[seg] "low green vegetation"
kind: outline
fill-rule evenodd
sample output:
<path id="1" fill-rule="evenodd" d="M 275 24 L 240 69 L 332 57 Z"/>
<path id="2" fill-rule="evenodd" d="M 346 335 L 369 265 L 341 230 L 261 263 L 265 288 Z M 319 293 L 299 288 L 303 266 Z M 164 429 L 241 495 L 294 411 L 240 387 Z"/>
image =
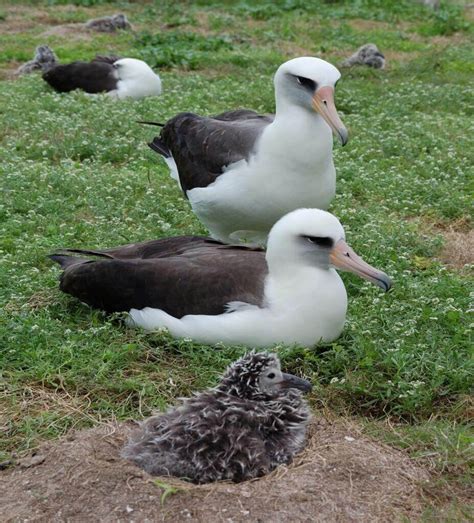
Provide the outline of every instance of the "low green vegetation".
<path id="1" fill-rule="evenodd" d="M 442 456 L 432 461 L 433 470 L 450 480 L 464 481 L 472 433 L 468 426 L 473 367 L 469 317 L 470 268 L 459 263 L 456 254 L 471 245 L 466 241 L 472 209 L 472 137 L 473 11 L 445 0 L 437 13 L 409 0 L 314 1 L 109 3 L 97 0 L 47 1 L 1 6 L 0 13 L 0 143 L 2 196 L 0 203 L 0 456 L 24 451 L 73 427 L 88 426 L 101 420 L 139 418 L 196 389 L 212 385 L 226 365 L 246 350 L 241 347 L 204 347 L 159 333 L 150 335 L 125 328 L 121 316 L 107 317 L 58 292 L 58 270 L 46 256 L 59 247 L 104 247 L 166 236 L 206 232 L 191 212 L 163 162 L 146 146 L 157 130 L 136 124 L 141 119 L 163 121 L 181 111 L 211 114 L 240 106 L 271 113 L 274 108 L 272 74 L 282 62 L 297 55 L 318 55 L 337 65 L 363 43 L 374 42 L 386 54 L 388 67 L 383 71 L 360 68 L 345 70 L 337 89 L 337 106 L 352 135 L 348 146 L 334 149 L 339 191 L 330 210 L 341 219 L 352 247 L 394 279 L 394 288 L 388 295 L 354 277 L 343 275 L 350 299 L 346 330 L 336 343 L 306 348 L 276 347 L 289 371 L 302 373 L 316 384 L 312 402 L 348 415 L 369 417 L 368 431 L 424 459 L 431 450 Z M 107 52 L 141 58 L 160 69 L 165 93 L 160 98 L 119 102 L 78 92 L 62 95 L 52 92 L 37 74 L 15 79 L 10 76 L 17 66 L 32 57 L 36 44 L 50 44 L 61 60 L 88 59 Z M 83 22 L 95 16 L 125 11 L 135 30 L 111 35 L 85 33 L 77 29 L 53 30 L 55 26 Z M 458 232 L 456 244 L 443 234 L 447 229 Z M 387 420 L 401 428 L 395 433 L 385 428 Z"/>

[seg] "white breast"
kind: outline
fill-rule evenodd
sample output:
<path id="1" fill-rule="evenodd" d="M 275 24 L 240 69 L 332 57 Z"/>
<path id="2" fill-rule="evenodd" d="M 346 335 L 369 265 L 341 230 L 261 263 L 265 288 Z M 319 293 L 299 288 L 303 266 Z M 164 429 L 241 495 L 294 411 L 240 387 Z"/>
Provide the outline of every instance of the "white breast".
<path id="1" fill-rule="evenodd" d="M 146 308 L 140 311 L 133 309 L 129 313 L 134 324 L 149 330 L 167 328 L 174 337 L 190 338 L 199 343 L 212 344 L 220 342 L 229 345 L 237 345 L 241 344 L 254 347 L 265 347 L 280 343 L 311 346 L 320 341 L 328 342 L 337 338 L 343 329 L 347 306 L 347 295 L 341 279 L 334 270 L 324 271 L 313 268 L 307 268 L 290 278 L 282 280 L 267 280 L 265 290 L 265 301 L 267 305 L 263 308 L 253 307 L 215 316 L 201 315 L 189 315 L 179 319 L 173 317 L 159 309 Z"/>
<path id="2" fill-rule="evenodd" d="M 264 238 L 276 221 L 285 214 L 298 208 L 305 207 L 327 209 L 335 193 L 335 170 L 332 158 L 332 132 L 323 119 L 313 117 L 299 118 L 298 123 L 293 125 L 285 118 L 268 126 L 257 144 L 255 154 L 247 161 L 243 160 L 229 166 L 224 173 L 212 184 L 205 188 L 194 188 L 187 193 L 194 211 L 215 238 L 229 242 L 235 237 L 230 236 L 236 231 L 254 231 L 261 232 Z"/>

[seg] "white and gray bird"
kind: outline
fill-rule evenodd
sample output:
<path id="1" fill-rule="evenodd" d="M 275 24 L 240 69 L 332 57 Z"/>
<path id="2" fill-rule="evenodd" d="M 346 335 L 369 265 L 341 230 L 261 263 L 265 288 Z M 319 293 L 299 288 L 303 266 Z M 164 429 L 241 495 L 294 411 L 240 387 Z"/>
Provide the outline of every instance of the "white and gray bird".
<path id="1" fill-rule="evenodd" d="M 375 44 L 370 43 L 362 46 L 352 55 L 341 64 L 341 67 L 351 67 L 355 65 L 363 65 L 374 68 L 379 69 L 383 69 L 386 63 L 384 54 L 383 55 Z"/>
<path id="2" fill-rule="evenodd" d="M 35 54 L 33 59 L 19 67 L 15 73 L 19 75 L 29 74 L 36 71 L 40 71 L 45 72 L 59 64 L 58 60 L 53 50 L 49 46 L 45 45 L 41 45 L 35 48 Z"/>
<path id="3" fill-rule="evenodd" d="M 332 341 L 339 336 L 344 326 L 347 307 L 346 289 L 335 268 L 350 271 L 374 283 L 387 291 L 392 285 L 387 275 L 364 262 L 346 243 L 344 231 L 339 221 L 330 212 L 314 209 L 299 209 L 281 218 L 271 230 L 266 251 L 239 246 L 226 245 L 211 239 L 190 236 L 164 239 L 105 250 L 72 250 L 50 256 L 64 268 L 60 285 L 61 290 L 92 306 L 109 311 L 129 311 L 131 323 L 149 330 L 165 328 L 176 338 L 188 338 L 207 344 L 246 345 L 252 347 L 265 347 L 280 343 L 311 346 L 320 341 Z M 85 257 L 70 256 L 73 252 Z"/>
<path id="4" fill-rule="evenodd" d="M 301 378 L 281 372 L 279 359 L 276 354 L 251 352 L 232 364 L 228 369 L 216 387 L 182 400 L 181 404 L 164 413 L 145 420 L 122 451 L 122 456 L 132 461 L 152 475 L 173 476 L 199 483 L 205 483 L 222 480 L 242 481 L 265 475 L 281 464 L 288 464 L 305 446 L 307 424 L 311 415 L 308 406 L 301 393 L 311 391 L 311 383 Z"/>
<path id="5" fill-rule="evenodd" d="M 43 79 L 58 92 L 69 92 L 76 89 L 81 89 L 90 94 L 106 93 L 112 97 L 120 99 L 129 98 L 137 99 L 149 96 L 156 96 L 161 94 L 162 87 L 160 77 L 143 61 L 131 58 L 121 58 L 114 56 L 98 56 L 90 62 L 78 61 L 53 67 L 43 74 Z"/>
<path id="6" fill-rule="evenodd" d="M 85 25 L 86 28 L 92 30 L 100 32 L 114 32 L 118 30 L 128 30 L 132 28 L 132 27 L 125 14 L 121 13 L 118 13 L 111 16 L 106 16 L 99 18 L 89 20 Z"/>
<path id="7" fill-rule="evenodd" d="M 273 224 L 286 213 L 305 206 L 327 209 L 335 193 L 336 174 L 333 162 L 333 131 L 344 145 L 348 140 L 348 133 L 337 113 L 334 101 L 334 90 L 340 74 L 336 67 L 316 57 L 300 57 L 282 64 L 274 76 L 276 115 L 261 115 L 249 110 L 229 111 L 213 117 L 204 117 L 191 113 L 180 113 L 164 124 L 161 133 L 149 144 L 152 149 L 162 155 L 170 168 L 171 176 L 177 180 L 197 216 L 210 232 L 212 237 L 227 243 L 243 242 L 264 243 Z"/>

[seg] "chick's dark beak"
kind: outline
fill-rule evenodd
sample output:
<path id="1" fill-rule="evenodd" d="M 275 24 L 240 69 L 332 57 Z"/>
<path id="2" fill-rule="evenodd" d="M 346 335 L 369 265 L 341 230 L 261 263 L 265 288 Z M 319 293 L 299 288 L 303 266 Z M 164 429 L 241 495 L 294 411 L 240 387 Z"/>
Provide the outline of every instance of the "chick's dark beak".
<path id="1" fill-rule="evenodd" d="M 312 384 L 308 381 L 302 378 L 289 374 L 283 373 L 282 375 L 283 379 L 280 383 L 280 387 L 285 389 L 294 388 L 301 390 L 303 392 L 310 392 L 312 389 Z"/>

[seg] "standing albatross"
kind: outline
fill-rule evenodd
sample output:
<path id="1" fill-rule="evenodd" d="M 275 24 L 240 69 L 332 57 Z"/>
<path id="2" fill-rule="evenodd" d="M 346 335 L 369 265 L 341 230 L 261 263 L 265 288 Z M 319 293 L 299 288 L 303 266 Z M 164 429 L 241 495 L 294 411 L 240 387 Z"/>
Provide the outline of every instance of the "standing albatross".
<path id="1" fill-rule="evenodd" d="M 249 110 L 229 111 L 213 117 L 204 117 L 190 113 L 180 113 L 165 123 L 159 137 L 155 137 L 149 146 L 164 157 L 171 171 L 171 176 L 177 180 L 196 214 L 214 238 L 227 243 L 249 240 L 258 243 L 264 242 L 272 225 L 287 212 L 304 207 L 327 209 L 335 193 L 336 178 L 332 152 L 333 145 L 332 132 L 336 134 L 344 146 L 348 140 L 348 133 L 338 115 L 334 102 L 334 90 L 340 74 L 336 67 L 323 60 L 313 57 L 300 57 L 280 65 L 274 77 L 276 112 L 274 116 L 261 115 Z"/>
<path id="2" fill-rule="evenodd" d="M 108 311 L 130 311 L 131 322 L 146 329 L 167 328 L 175 338 L 188 337 L 200 343 L 213 344 L 218 342 L 263 347 L 279 343 L 312 345 L 320 341 L 332 341 L 340 335 L 344 325 L 347 306 L 347 296 L 344 284 L 334 268 L 351 271 L 387 290 L 392 286 L 387 275 L 364 262 L 345 242 L 343 229 L 337 218 L 325 211 L 314 209 L 299 209 L 281 218 L 270 231 L 266 252 L 241 246 L 226 245 L 214 240 L 189 236 L 152 241 L 101 251 L 72 250 L 67 252 L 99 256 L 97 260 L 75 257 L 68 254 L 55 254 L 50 257 L 64 268 L 59 288 L 90 305 Z"/>

